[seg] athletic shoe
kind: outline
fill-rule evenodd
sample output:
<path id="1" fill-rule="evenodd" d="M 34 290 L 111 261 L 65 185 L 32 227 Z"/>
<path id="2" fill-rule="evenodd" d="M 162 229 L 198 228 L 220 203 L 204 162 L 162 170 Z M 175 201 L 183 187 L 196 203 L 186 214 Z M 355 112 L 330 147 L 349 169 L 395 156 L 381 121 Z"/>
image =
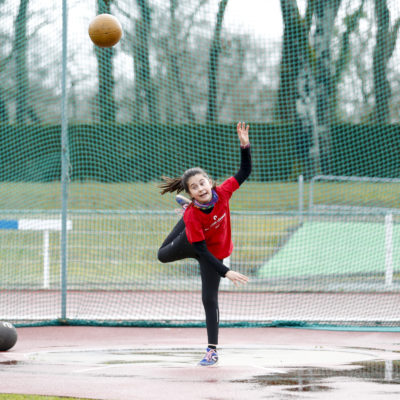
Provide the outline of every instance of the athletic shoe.
<path id="1" fill-rule="evenodd" d="M 207 348 L 206 353 L 204 357 L 199 363 L 200 366 L 213 366 L 217 364 L 218 362 L 218 352 L 214 349 Z"/>
<path id="2" fill-rule="evenodd" d="M 191 201 L 187 198 L 184 196 L 177 194 L 175 200 L 176 198 L 176 201 L 184 210 L 190 205 Z"/>

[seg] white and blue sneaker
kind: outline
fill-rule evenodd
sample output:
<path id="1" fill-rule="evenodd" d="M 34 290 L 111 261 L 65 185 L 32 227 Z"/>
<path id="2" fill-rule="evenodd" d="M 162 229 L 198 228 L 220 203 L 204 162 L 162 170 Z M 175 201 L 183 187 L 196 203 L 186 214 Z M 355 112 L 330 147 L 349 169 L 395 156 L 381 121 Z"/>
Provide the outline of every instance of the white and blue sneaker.
<path id="1" fill-rule="evenodd" d="M 176 202 L 184 209 L 185 209 L 190 205 L 191 201 L 189 199 L 182 195 L 178 194 L 175 199 L 176 199 Z"/>
<path id="2" fill-rule="evenodd" d="M 175 212 L 179 215 L 183 215 L 187 207 L 190 205 L 191 202 L 192 201 L 185 197 L 185 196 L 177 194 L 175 200 L 176 198 L 176 202 L 182 207 L 178 209 L 175 209 Z"/>
<path id="3" fill-rule="evenodd" d="M 217 350 L 213 349 L 207 348 L 206 353 L 203 359 L 200 361 L 198 365 L 203 366 L 215 366 L 218 362 L 218 354 Z"/>

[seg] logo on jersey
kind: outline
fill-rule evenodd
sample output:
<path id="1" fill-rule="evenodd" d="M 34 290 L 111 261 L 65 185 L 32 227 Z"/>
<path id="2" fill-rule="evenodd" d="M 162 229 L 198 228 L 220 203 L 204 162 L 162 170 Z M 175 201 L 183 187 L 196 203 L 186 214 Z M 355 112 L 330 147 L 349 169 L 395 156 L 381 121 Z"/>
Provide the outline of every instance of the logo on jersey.
<path id="1" fill-rule="evenodd" d="M 226 213 L 225 213 L 220 217 L 219 217 L 216 215 L 213 217 L 214 221 L 209 227 L 205 227 L 204 230 L 205 231 L 207 231 L 213 228 L 214 229 L 218 229 L 220 227 L 221 223 L 225 218 L 226 217 Z"/>

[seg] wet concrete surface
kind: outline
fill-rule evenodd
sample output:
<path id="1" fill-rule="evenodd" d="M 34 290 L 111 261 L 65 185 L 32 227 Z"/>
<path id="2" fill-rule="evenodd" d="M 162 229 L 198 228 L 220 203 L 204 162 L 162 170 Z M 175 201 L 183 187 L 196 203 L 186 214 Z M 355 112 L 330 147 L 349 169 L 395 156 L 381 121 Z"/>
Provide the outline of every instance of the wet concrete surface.
<path id="1" fill-rule="evenodd" d="M 232 335 L 220 349 L 220 362 L 217 367 L 207 368 L 196 366 L 204 351 L 203 346 L 193 345 L 193 336 L 202 335 L 204 331 L 166 330 L 159 338 L 156 330 L 103 331 L 103 336 L 96 330 L 82 330 L 89 336 L 81 336 L 74 330 L 55 331 L 53 337 L 39 336 L 40 330 L 32 331 L 30 346 L 24 341 L 12 351 L 0 354 L 0 393 L 26 393 L 112 400 L 137 399 L 200 399 L 218 400 L 233 399 L 344 399 L 357 398 L 371 400 L 400 398 L 400 334 L 383 334 L 374 332 L 369 334 L 339 333 L 281 329 L 267 330 L 236 329 L 228 332 Z M 29 339 L 24 331 L 20 333 L 22 340 Z M 247 344 L 251 336 L 253 345 Z M 129 336 L 139 332 L 140 336 Z"/>

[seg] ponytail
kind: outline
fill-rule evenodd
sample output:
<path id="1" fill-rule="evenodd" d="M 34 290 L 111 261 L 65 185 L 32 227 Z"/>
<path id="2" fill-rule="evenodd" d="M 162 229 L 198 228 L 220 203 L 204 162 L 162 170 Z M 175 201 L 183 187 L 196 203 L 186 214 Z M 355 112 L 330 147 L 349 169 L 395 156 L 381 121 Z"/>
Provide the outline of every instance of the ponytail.
<path id="1" fill-rule="evenodd" d="M 175 192 L 179 193 L 185 190 L 183 185 L 182 178 L 180 177 L 172 178 L 164 176 L 160 178 L 164 181 L 158 185 L 161 190 L 161 195 L 163 195 L 168 192 Z"/>
<path id="2" fill-rule="evenodd" d="M 202 175 L 211 181 L 213 189 L 215 188 L 216 184 L 213 180 L 210 179 L 208 175 L 203 169 L 199 167 L 194 167 L 196 168 L 191 168 L 185 171 L 181 177 L 171 178 L 164 176 L 160 178 L 164 181 L 158 185 L 161 190 L 161 195 L 162 195 L 168 192 L 175 192 L 179 193 L 183 191 L 189 193 L 188 181 L 190 177 L 198 174 Z"/>

